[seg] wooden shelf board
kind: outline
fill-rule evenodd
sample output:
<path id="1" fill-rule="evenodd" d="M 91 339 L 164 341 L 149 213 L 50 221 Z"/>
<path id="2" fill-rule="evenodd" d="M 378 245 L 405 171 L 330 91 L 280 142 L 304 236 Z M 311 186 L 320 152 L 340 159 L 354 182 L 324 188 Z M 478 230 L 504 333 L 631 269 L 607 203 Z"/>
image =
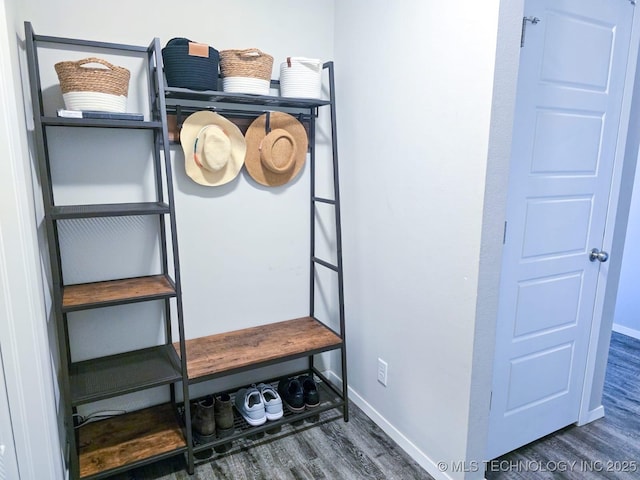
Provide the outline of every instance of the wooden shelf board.
<path id="1" fill-rule="evenodd" d="M 99 307 L 116 304 L 170 297 L 176 294 L 173 283 L 166 275 L 154 275 L 149 276 L 64 286 L 62 311 L 71 311 Z"/>
<path id="2" fill-rule="evenodd" d="M 193 339 L 186 341 L 187 370 L 190 381 L 228 374 L 291 358 L 291 359 L 337 348 L 342 345 L 342 339 L 316 319 L 308 316 L 295 319 Z M 180 353 L 179 344 L 174 343 L 177 352 Z"/>
<path id="3" fill-rule="evenodd" d="M 147 463 L 158 457 L 185 451 L 186 443 L 173 408 L 169 403 L 149 408 L 99 421 L 89 423 L 79 428 L 79 462 L 81 478 L 94 476 L 106 471 L 123 468 L 131 465 Z"/>

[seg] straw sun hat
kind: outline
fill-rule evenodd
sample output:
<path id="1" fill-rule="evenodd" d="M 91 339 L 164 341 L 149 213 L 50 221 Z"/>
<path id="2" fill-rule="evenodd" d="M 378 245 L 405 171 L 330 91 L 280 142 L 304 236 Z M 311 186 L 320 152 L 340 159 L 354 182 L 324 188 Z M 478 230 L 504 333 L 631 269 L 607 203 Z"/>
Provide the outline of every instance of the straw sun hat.
<path id="1" fill-rule="evenodd" d="M 306 159 L 308 144 L 307 134 L 303 125 L 293 116 L 283 112 L 270 112 L 257 117 L 249 126 L 245 135 L 247 151 L 246 149 L 245 165 L 248 173 L 256 182 L 266 186 L 280 186 L 294 179 L 302 168 Z"/>
<path id="2" fill-rule="evenodd" d="M 219 114 L 209 111 L 198 111 L 187 117 L 183 123 L 180 135 L 180 139 L 185 157 L 185 167 L 187 175 L 194 181 L 204 186 L 216 186 L 226 184 L 235 178 L 241 170 L 245 158 L 246 148 L 245 139 L 238 127 L 233 123 Z"/>

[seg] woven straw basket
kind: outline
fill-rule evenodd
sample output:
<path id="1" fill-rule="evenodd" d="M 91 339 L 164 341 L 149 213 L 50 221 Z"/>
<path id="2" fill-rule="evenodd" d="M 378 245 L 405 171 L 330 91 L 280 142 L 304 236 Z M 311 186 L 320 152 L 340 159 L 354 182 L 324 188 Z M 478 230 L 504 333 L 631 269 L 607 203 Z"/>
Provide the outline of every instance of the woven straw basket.
<path id="1" fill-rule="evenodd" d="M 255 48 L 242 50 L 224 50 L 220 51 L 220 68 L 223 84 L 223 91 L 227 92 L 259 94 L 260 95 L 268 95 L 269 93 L 273 62 L 273 57 Z"/>
<path id="2" fill-rule="evenodd" d="M 54 67 L 57 73 L 63 96 L 65 107 L 72 110 L 91 110 L 117 112 L 125 112 L 129 86 L 130 72 L 125 68 L 114 65 L 100 58 L 91 57 L 76 61 L 67 61 L 56 63 Z M 99 64 L 104 67 L 88 67 L 87 64 Z"/>

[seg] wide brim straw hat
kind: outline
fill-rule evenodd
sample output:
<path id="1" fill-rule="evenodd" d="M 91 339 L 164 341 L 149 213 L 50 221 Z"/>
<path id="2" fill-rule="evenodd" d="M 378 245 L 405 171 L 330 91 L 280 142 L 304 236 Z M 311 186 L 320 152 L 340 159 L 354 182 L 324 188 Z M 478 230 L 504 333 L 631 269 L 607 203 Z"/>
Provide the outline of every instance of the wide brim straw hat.
<path id="1" fill-rule="evenodd" d="M 199 184 L 207 186 L 218 186 L 228 183 L 236 177 L 242 168 L 246 151 L 246 143 L 241 131 L 234 123 L 217 113 L 209 111 L 198 111 L 187 117 L 183 123 L 180 134 L 180 139 L 185 157 L 185 169 L 187 174 L 191 179 Z"/>
<path id="2" fill-rule="evenodd" d="M 255 181 L 266 186 L 278 186 L 286 184 L 295 178 L 301 170 L 306 160 L 308 145 L 308 140 L 305 128 L 294 116 L 283 112 L 269 112 L 258 117 L 250 124 L 245 135 L 247 149 L 245 160 L 246 170 Z"/>

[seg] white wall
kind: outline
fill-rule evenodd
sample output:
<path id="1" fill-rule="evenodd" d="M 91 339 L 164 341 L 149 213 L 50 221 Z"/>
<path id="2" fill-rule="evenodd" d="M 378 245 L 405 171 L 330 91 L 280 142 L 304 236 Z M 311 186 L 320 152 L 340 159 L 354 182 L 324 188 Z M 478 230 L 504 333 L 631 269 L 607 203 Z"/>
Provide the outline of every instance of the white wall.
<path id="1" fill-rule="evenodd" d="M 24 19 L 32 22 L 37 33 L 146 45 L 156 35 L 164 42 L 175 36 L 184 36 L 223 49 L 256 46 L 280 59 L 296 54 L 336 60 L 339 140 L 342 179 L 346 310 L 350 382 L 354 399 L 434 475 L 442 477 L 435 463 L 481 459 L 486 433 L 495 312 L 495 289 L 498 273 L 505 159 L 508 149 L 515 66 L 512 48 L 495 55 L 500 15 L 515 17 L 513 11 L 499 13 L 500 0 L 449 2 L 412 0 L 399 7 L 383 0 L 338 2 L 324 1 L 301 4 L 292 0 L 220 2 L 193 0 L 187 9 L 166 1 L 111 2 L 98 16 L 93 5 L 64 0 L 53 2 L 29 0 L 24 6 Z M 182 172 L 180 150 L 174 149 L 176 196 L 187 332 L 189 337 L 248 326 L 306 313 L 307 223 L 294 221 L 307 213 L 306 175 L 285 189 L 265 191 L 243 176 L 224 188 L 204 189 L 192 183 Z M 77 321 L 80 339 L 103 338 L 98 317 Z M 386 388 L 375 382 L 378 356 L 389 363 L 389 382 Z M 107 192 L 144 195 L 133 191 L 91 179 Z M 65 184 L 64 194 L 70 199 L 85 193 Z M 467 478 L 481 478 L 483 472 L 468 472 Z M 70 165 L 59 177 L 74 173 Z M 514 30 L 502 33 L 513 40 Z M 502 84 L 493 76 L 497 68 Z M 98 140 L 87 138 L 87 146 Z"/>
<path id="2" fill-rule="evenodd" d="M 221 187 L 201 187 L 185 175 L 182 148 L 173 145 L 172 154 L 186 333 L 190 338 L 308 315 L 308 166 L 296 180 L 285 187 L 269 189 L 256 185 L 244 171 L 233 182 Z M 97 16 L 95 6 L 67 0 L 48 2 L 35 0 L 24 5 L 24 19 L 31 22 L 37 34 L 146 45 L 158 36 L 163 47 L 170 38 L 181 36 L 222 49 L 256 47 L 274 56 L 273 76 L 277 79 L 280 63 L 288 56 L 305 56 L 329 60 L 333 58 L 333 0 L 326 0 L 303 5 L 292 0 L 265 3 L 253 0 L 234 2 L 192 1 L 186 9 L 168 1 L 113 2 Z M 70 141 L 69 132 L 57 132 L 50 137 L 57 147 L 52 162 L 58 204 L 109 201 L 141 201 L 150 199 L 152 173 L 145 149 L 150 139 L 130 134 L 116 136 L 127 145 L 115 156 L 110 153 L 110 140 L 99 132 L 82 132 L 81 142 Z M 157 242 L 153 219 L 126 219 L 62 222 L 61 234 L 65 281 L 73 283 L 155 272 Z M 73 360 L 145 346 L 162 336 L 160 324 L 125 317 L 131 306 L 70 314 Z M 46 50 L 40 52 L 41 71 L 46 108 L 52 114 L 62 103 L 53 66 L 56 61 L 84 58 L 85 52 Z M 102 57 L 132 70 L 128 107 L 135 112 L 145 109 L 141 62 L 104 55 Z M 318 159 L 327 160 L 327 111 L 321 112 Z M 132 307 L 149 317 L 158 316 L 158 305 L 148 304 Z M 141 407 L 156 400 L 123 398 L 127 408 Z M 194 395 L 213 387 L 194 388 Z M 90 158 L 77 162 L 89 151 Z M 116 239 L 126 233 L 124 243 Z M 85 409 L 102 408 L 102 403 Z M 134 149 L 140 157 L 128 155 Z M 122 331 L 129 332 L 123 342 Z"/>
<path id="3" fill-rule="evenodd" d="M 308 314 L 308 166 L 297 180 L 284 188 L 266 189 L 256 185 L 244 172 L 233 182 L 221 188 L 199 187 L 185 175 L 181 148 L 174 146 L 172 150 L 186 331 L 189 338 L 301 316 Z M 27 80 L 22 21 L 31 21 L 37 34 L 145 45 L 158 36 L 162 44 L 179 35 L 223 49 L 257 47 L 274 56 L 274 78 L 286 56 L 305 56 L 329 60 L 333 58 L 333 0 L 326 0 L 303 6 L 292 0 L 280 0 L 268 3 L 252 0 L 233 2 L 193 1 L 185 8 L 168 1 L 111 2 L 97 14 L 95 5 L 63 0 L 54 2 L 36 1 L 23 2 L 10 29 L 14 51 L 21 56 L 21 70 L 15 67 L 15 76 Z M 122 152 L 110 153 L 110 141 L 96 132 L 82 132 L 80 142 L 71 142 L 67 132 L 50 132 L 50 139 L 58 147 L 52 159 L 57 203 L 149 200 L 152 173 L 145 149 L 149 139 L 125 133 L 118 138 Z M 66 281 L 70 283 L 116 277 L 133 272 L 144 273 L 157 267 L 153 250 L 158 247 L 153 225 L 145 220 L 126 218 L 101 222 L 87 221 L 62 222 L 61 229 Z M 124 306 L 69 315 L 74 360 L 120 351 L 154 342 L 161 335 L 159 325 L 127 317 Z M 46 108 L 50 114 L 62 105 L 53 66 L 56 61 L 83 58 L 85 51 L 62 52 L 48 48 L 39 51 Z M 166 389 L 155 390 L 86 406 L 80 410 L 83 414 L 103 408 L 139 408 L 166 398 Z M 135 111 L 144 109 L 140 62 L 134 59 L 108 59 L 132 69 L 129 108 Z M 327 113 L 320 114 L 318 160 L 328 160 Z M 273 369 L 256 372 L 218 384 L 215 389 L 250 381 L 273 375 Z M 36 211 L 25 215 L 29 225 L 43 227 L 41 199 L 36 191 Z M 158 305 L 133 306 L 148 317 L 158 317 Z M 194 388 L 194 396 L 214 389 L 207 384 Z M 113 241 L 125 231 L 129 235 L 123 244 Z M 22 167 L 35 170 L 27 159 Z M 15 124 L 24 129 L 21 116 Z M 141 241 L 146 248 L 132 248 Z M 128 155 L 132 150 L 141 156 Z"/>
<path id="4" fill-rule="evenodd" d="M 336 32 L 337 94 L 345 207 L 344 224 L 350 386 L 356 400 L 435 475 L 440 475 L 435 463 L 482 459 L 486 428 L 495 313 L 495 302 L 489 298 L 482 305 L 476 295 L 482 286 L 485 295 L 497 279 L 501 238 L 497 226 L 503 219 L 505 168 L 510 138 L 510 123 L 516 64 L 507 60 L 504 73 L 509 78 L 495 96 L 506 95 L 503 139 L 496 130 L 493 154 L 501 164 L 487 169 L 500 1 L 472 2 L 410 1 L 399 8 L 387 1 L 354 1 L 336 3 Z M 389 363 L 387 388 L 375 380 L 378 356 Z M 467 478 L 482 478 L 482 471 L 468 473 Z M 482 362 L 481 370 L 474 370 L 474 360 Z M 487 183 L 495 189 L 485 198 Z M 483 230 L 483 207 L 488 212 Z"/>
<path id="5" fill-rule="evenodd" d="M 299 179 L 285 188 L 267 189 L 257 186 L 244 172 L 233 182 L 220 188 L 200 187 L 185 175 L 181 148 L 172 146 L 184 296 L 188 338 L 254 325 L 305 313 L 308 307 L 301 279 L 306 280 L 307 230 L 308 221 L 307 168 Z M 32 22 L 36 33 L 146 45 L 157 35 L 163 45 L 173 36 L 184 36 L 196 41 L 208 43 L 218 49 L 257 47 L 274 56 L 274 72 L 287 55 L 302 55 L 330 60 L 333 52 L 333 1 L 322 1 L 300 7 L 299 1 L 285 0 L 268 3 L 250 0 L 235 2 L 193 1 L 184 9 L 169 1 L 109 2 L 109 8 L 96 15 L 93 6 L 65 0 L 55 2 L 29 1 L 24 18 Z M 93 190 L 89 194 L 93 196 L 114 194 L 127 198 L 148 195 L 146 188 L 138 191 L 133 183 L 123 187 L 114 182 L 108 183 L 95 171 L 87 170 Z M 82 201 L 87 193 L 68 180 L 71 175 L 79 182 L 82 174 L 74 173 L 74 165 L 67 161 L 53 176 L 61 179 L 60 198 L 63 202 Z M 149 168 L 132 163 L 128 165 L 118 158 L 105 159 L 121 170 L 129 169 L 142 178 L 149 178 Z M 113 267 L 108 259 L 97 268 L 106 276 Z M 68 272 L 70 280 L 83 281 L 84 271 Z M 51 67 L 46 79 L 53 89 L 57 80 Z M 83 55 L 75 52 L 62 58 L 79 58 Z M 86 138 L 88 148 L 100 139 Z M 278 288 L 264 289 L 265 280 Z M 104 194 L 95 192 L 95 186 L 104 187 Z M 128 103 L 137 104 L 133 93 Z M 98 143 L 96 151 L 107 147 Z"/>
<path id="6" fill-rule="evenodd" d="M 489 150 L 485 190 L 482 234 L 476 314 L 476 324 L 470 399 L 468 447 L 467 456 L 468 461 L 486 460 L 486 443 L 488 432 L 494 356 L 502 254 L 510 162 L 512 132 L 520 50 L 521 26 L 524 4 L 524 0 L 500 2 L 500 7 L 489 146 Z"/>

